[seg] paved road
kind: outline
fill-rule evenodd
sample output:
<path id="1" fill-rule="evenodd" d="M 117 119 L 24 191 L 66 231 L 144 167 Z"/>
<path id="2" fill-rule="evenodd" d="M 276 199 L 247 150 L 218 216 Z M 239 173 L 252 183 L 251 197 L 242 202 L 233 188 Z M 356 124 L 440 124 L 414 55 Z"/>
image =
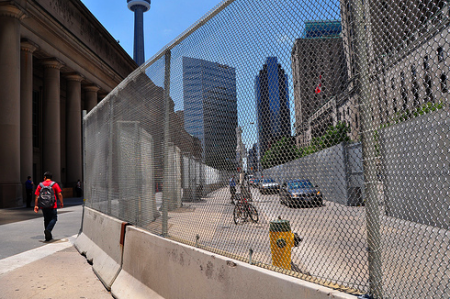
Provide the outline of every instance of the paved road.
<path id="1" fill-rule="evenodd" d="M 184 203 L 182 208 L 169 212 L 169 233 L 171 237 L 193 244 L 197 243 L 206 249 L 248 261 L 250 248 L 253 252 L 252 261 L 270 265 L 272 261 L 269 236 L 269 222 L 279 218 L 290 220 L 292 231 L 303 237 L 303 241 L 298 248 L 292 248 L 292 260 L 296 266 L 296 271 L 310 275 L 318 280 L 322 280 L 367 292 L 369 284 L 366 222 L 365 207 L 349 207 L 326 201 L 322 207 L 302 209 L 289 208 L 280 204 L 278 195 L 261 195 L 257 189 L 252 189 L 253 202 L 260 214 L 260 221 L 256 223 L 247 222 L 242 225 L 234 225 L 232 214 L 234 206 L 230 204 L 230 195 L 227 187 L 211 193 L 201 201 Z M 450 242 L 450 232 L 432 227 L 380 215 L 381 240 L 383 283 L 385 294 L 390 298 L 396 298 L 400 293 L 403 298 L 450 298 L 450 260 L 447 249 Z M 149 231 L 161 234 L 161 217 L 147 227 Z M 429 289 L 437 290 L 430 293 Z"/>
<path id="2" fill-rule="evenodd" d="M 0 241 L 0 260 L 28 250 L 37 248 L 45 245 L 43 231 L 43 218 L 41 210 L 37 215 L 32 209 L 22 208 L 16 208 L 12 209 L 0 209 Z M 82 210 L 82 199 L 76 198 L 64 199 L 66 206 L 62 209 L 58 209 L 58 220 L 53 231 L 53 235 L 54 239 L 64 239 L 78 234 L 81 226 Z"/>

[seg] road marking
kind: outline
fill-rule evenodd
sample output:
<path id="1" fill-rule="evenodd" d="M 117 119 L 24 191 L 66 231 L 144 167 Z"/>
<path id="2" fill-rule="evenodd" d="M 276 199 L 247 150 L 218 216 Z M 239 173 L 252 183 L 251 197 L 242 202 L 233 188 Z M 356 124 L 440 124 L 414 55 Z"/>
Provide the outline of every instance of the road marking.
<path id="1" fill-rule="evenodd" d="M 0 260 L 0 275 L 2 275 L 9 272 L 24 266 L 38 260 L 46 257 L 56 252 L 63 250 L 72 246 L 76 239 L 77 235 L 74 235 L 68 238 L 61 239 L 38 248 L 26 251 L 4 259 Z"/>

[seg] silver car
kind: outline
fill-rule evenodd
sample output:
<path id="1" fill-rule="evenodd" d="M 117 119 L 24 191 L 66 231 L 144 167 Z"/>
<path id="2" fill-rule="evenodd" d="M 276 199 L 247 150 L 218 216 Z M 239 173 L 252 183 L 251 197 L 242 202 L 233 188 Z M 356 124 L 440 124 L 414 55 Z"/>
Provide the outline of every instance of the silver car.
<path id="1" fill-rule="evenodd" d="M 261 180 L 259 186 L 259 190 L 261 194 L 274 193 L 278 193 L 280 189 L 280 186 L 274 179 L 268 178 Z"/>

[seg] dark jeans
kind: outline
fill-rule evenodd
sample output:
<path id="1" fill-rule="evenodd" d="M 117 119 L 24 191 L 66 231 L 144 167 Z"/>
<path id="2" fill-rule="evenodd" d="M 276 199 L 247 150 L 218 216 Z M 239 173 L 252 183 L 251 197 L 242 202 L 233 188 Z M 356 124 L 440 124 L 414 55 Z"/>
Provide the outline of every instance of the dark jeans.
<path id="1" fill-rule="evenodd" d="M 44 229 L 45 229 L 51 232 L 57 221 L 57 209 L 51 208 L 43 208 L 42 211 L 43 211 L 44 221 Z"/>
<path id="2" fill-rule="evenodd" d="M 27 207 L 31 207 L 32 193 L 33 190 L 31 189 L 26 189 L 26 205 Z"/>
<path id="3" fill-rule="evenodd" d="M 235 198 L 236 190 L 235 186 L 230 186 L 231 200 L 232 202 Z"/>

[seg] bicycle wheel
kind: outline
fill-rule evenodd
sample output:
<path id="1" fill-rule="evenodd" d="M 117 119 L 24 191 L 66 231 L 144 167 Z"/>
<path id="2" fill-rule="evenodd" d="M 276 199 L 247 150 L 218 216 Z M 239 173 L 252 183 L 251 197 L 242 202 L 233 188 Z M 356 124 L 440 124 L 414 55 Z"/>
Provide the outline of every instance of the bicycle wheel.
<path id="1" fill-rule="evenodd" d="M 251 204 L 248 204 L 248 213 L 252 221 L 256 223 L 257 221 L 258 223 L 259 217 L 258 212 L 256 208 Z"/>
<path id="2" fill-rule="evenodd" d="M 245 222 L 248 216 L 248 214 L 246 210 L 240 202 L 237 202 L 235 205 L 233 213 L 233 219 L 236 225 Z"/>

